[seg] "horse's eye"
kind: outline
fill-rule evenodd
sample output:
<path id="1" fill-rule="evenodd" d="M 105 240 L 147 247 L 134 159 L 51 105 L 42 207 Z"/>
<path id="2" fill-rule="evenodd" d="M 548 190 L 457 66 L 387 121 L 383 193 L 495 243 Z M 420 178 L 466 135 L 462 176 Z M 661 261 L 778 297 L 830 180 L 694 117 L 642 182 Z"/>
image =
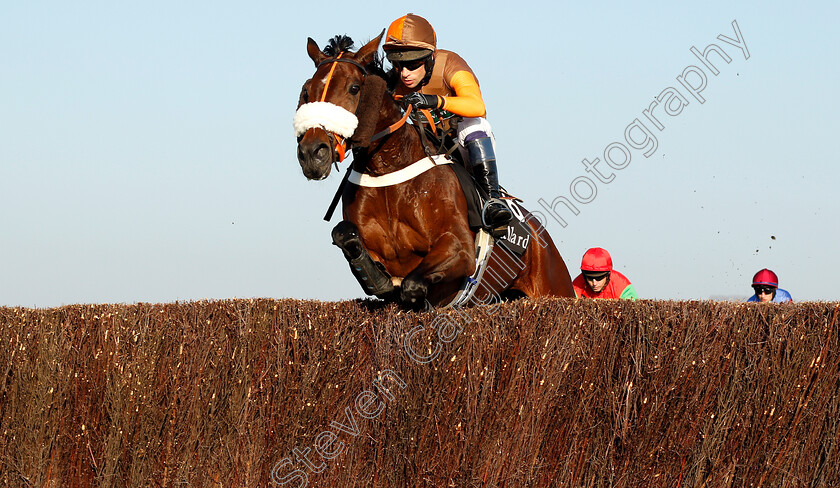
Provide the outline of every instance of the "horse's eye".
<path id="1" fill-rule="evenodd" d="M 360 87 L 358 84 L 354 84 L 349 87 L 349 92 L 351 95 L 355 95 L 358 94 L 361 88 Z"/>
<path id="2" fill-rule="evenodd" d="M 308 103 L 309 99 L 308 93 L 306 89 L 304 88 L 301 93 L 300 98 L 303 103 Z"/>

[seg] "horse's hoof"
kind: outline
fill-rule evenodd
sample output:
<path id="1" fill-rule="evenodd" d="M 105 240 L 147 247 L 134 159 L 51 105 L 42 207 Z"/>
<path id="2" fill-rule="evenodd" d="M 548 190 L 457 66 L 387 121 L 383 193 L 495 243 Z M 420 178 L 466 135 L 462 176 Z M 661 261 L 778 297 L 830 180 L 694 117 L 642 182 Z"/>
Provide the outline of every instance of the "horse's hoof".
<path id="1" fill-rule="evenodd" d="M 425 305 L 425 301 L 428 290 L 428 287 L 422 281 L 410 278 L 407 278 L 402 281 L 400 297 L 401 301 L 404 305 L 413 309 L 421 308 Z"/>

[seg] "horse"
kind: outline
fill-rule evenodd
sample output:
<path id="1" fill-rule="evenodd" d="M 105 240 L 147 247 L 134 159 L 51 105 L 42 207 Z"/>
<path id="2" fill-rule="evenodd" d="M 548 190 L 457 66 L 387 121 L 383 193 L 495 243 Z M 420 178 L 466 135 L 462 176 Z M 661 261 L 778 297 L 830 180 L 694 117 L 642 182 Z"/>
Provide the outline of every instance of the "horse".
<path id="1" fill-rule="evenodd" d="M 354 52 L 352 39 L 346 36 L 335 36 L 322 51 L 311 37 L 307 40 L 307 53 L 317 68 L 312 77 L 303 84 L 294 123 L 297 139 L 297 158 L 307 180 L 324 180 L 342 160 L 348 148 L 352 150 L 353 160 L 340 190 L 343 219 L 332 231 L 333 243 L 343 251 L 353 273 L 367 294 L 389 301 L 396 301 L 409 308 L 450 306 L 476 271 L 477 231 L 469 227 L 467 201 L 451 164 L 444 160 L 429 157 L 416 124 L 402 123 L 408 114 L 394 98 L 392 85 L 377 53 L 384 32 Z M 570 276 L 562 257 L 541 223 L 523 208 L 521 214 L 530 234 L 530 244 L 520 257 L 501 245 L 493 246 L 482 284 L 473 291 L 471 300 L 480 303 L 523 297 L 575 297 Z M 380 183 L 364 184 L 365 179 Z"/>

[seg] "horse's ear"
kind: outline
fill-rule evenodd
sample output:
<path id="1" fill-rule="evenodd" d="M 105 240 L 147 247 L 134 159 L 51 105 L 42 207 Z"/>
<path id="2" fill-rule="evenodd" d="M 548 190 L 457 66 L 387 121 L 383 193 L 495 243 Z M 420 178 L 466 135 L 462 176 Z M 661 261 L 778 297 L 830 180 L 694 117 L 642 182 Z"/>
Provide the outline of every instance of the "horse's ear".
<path id="1" fill-rule="evenodd" d="M 382 38 L 385 34 L 385 30 L 383 29 L 379 36 L 375 38 L 359 49 L 356 56 L 356 60 L 362 64 L 365 65 L 373 61 L 374 55 L 377 51 Z"/>
<path id="2" fill-rule="evenodd" d="M 307 51 L 309 56 L 314 62 L 317 68 L 321 61 L 327 58 L 327 57 L 320 49 L 315 41 L 310 37 L 307 43 Z"/>

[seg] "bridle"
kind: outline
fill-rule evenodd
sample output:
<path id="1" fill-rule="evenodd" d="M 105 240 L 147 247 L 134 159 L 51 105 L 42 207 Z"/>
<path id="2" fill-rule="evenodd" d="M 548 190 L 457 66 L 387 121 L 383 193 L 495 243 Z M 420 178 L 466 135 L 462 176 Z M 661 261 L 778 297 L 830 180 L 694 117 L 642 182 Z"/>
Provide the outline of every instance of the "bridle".
<path id="1" fill-rule="evenodd" d="M 337 63 L 341 62 L 350 64 L 358 68 L 362 71 L 364 79 L 370 74 L 366 67 L 354 60 L 340 57 L 345 53 L 341 52 L 336 57 L 323 60 L 316 66 L 316 70 L 324 65 L 333 64 L 328 74 L 320 101 L 325 101 L 328 89 Z M 398 121 L 372 136 L 368 142 L 371 143 L 394 132 L 405 124 L 409 117 L 412 111 L 412 106 L 408 105 L 402 118 Z M 343 161 L 345 157 L 347 148 L 347 143 L 346 139 L 331 132 L 325 130 L 335 150 L 339 157 L 336 163 Z"/>
<path id="2" fill-rule="evenodd" d="M 354 60 L 340 57 L 345 53 L 341 51 L 336 58 L 329 58 L 322 61 L 316 66 L 316 71 L 322 66 L 328 64 L 332 64 L 328 74 L 320 101 L 323 102 L 325 101 L 329 86 L 334 72 L 337 65 L 334 63 L 342 62 L 352 64 L 361 70 L 365 79 L 369 73 L 366 67 Z M 345 138 L 335 134 L 331 131 L 324 129 L 338 157 L 337 161 L 334 161 L 336 165 L 345 159 L 347 147 L 347 142 Z"/>
<path id="3" fill-rule="evenodd" d="M 330 83 L 337 63 L 341 62 L 350 64 L 360 69 L 365 79 L 370 73 L 366 67 L 352 59 L 342 58 L 343 51 L 338 56 L 321 61 L 316 67 L 316 71 L 322 66 L 328 64 L 332 64 L 325 83 L 324 90 L 322 94 L 321 101 L 325 101 L 328 88 Z M 402 118 L 398 121 L 372 136 L 367 144 L 371 143 L 393 133 L 405 124 L 409 117 L 412 111 L 412 106 L 408 105 Z M 337 168 L 338 163 L 344 159 L 347 147 L 347 141 L 343 137 L 336 135 L 332 132 L 322 128 L 326 132 L 335 151 L 338 156 L 338 160 L 334 162 Z M 348 166 L 347 170 L 342 180 L 324 217 L 324 220 L 329 221 L 340 199 L 344 187 L 351 172 L 352 166 Z M 356 108 L 358 113 L 359 107 Z"/>
<path id="4" fill-rule="evenodd" d="M 345 53 L 341 52 L 337 57 L 333 58 L 329 58 L 322 61 L 316 66 L 316 70 L 323 65 L 338 62 L 343 62 L 351 64 L 357 67 L 367 76 L 369 72 L 366 67 L 352 59 L 344 58 L 340 57 Z M 331 68 L 325 88 L 325 92 L 335 67 L 331 67 Z M 322 102 L 325 95 L 325 93 L 322 97 Z"/>

